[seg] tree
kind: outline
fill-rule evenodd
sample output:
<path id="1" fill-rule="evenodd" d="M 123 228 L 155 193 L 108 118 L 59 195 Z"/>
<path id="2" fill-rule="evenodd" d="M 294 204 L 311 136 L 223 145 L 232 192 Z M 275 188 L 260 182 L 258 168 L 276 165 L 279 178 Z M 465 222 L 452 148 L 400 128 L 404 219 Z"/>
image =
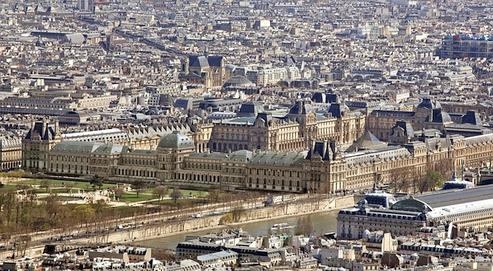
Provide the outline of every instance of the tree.
<path id="1" fill-rule="evenodd" d="M 103 178 L 97 175 L 94 175 L 91 180 L 90 183 L 92 186 L 95 191 L 95 188 L 98 187 L 98 189 L 101 189 L 103 185 Z"/>
<path id="2" fill-rule="evenodd" d="M 180 199 L 182 197 L 182 193 L 179 189 L 175 188 L 174 188 L 170 195 L 171 198 L 175 204 L 177 203 L 178 199 Z"/>
<path id="3" fill-rule="evenodd" d="M 96 217 L 100 218 L 100 217 L 103 212 L 104 208 L 106 208 L 107 204 L 106 203 L 103 199 L 101 199 L 96 202 L 97 203 L 92 204 L 92 208 L 94 209 Z"/>
<path id="4" fill-rule="evenodd" d="M 245 212 L 245 211 L 242 207 L 238 207 L 234 209 L 231 214 L 232 214 L 232 220 L 235 222 L 239 222 L 244 214 Z"/>
<path id="5" fill-rule="evenodd" d="M 431 171 L 429 172 L 428 172 L 426 177 L 429 184 L 429 188 L 433 189 L 437 187 L 442 187 L 444 183 L 445 179 L 443 175 L 440 172 L 436 171 Z"/>
<path id="6" fill-rule="evenodd" d="M 60 209 L 61 204 L 60 204 L 58 196 L 55 194 L 51 194 L 45 199 L 46 201 L 46 211 L 48 215 L 50 220 L 53 221 L 55 220 Z"/>
<path id="7" fill-rule="evenodd" d="M 131 187 L 134 191 L 135 190 L 137 198 L 140 196 L 140 192 L 146 188 L 146 184 L 145 183 L 141 181 L 137 181 L 137 182 L 132 183 Z"/>
<path id="8" fill-rule="evenodd" d="M 50 182 L 47 180 L 45 179 L 41 181 L 40 184 L 40 188 L 44 188 L 47 193 L 50 187 Z"/>
<path id="9" fill-rule="evenodd" d="M 412 185 L 412 174 L 413 168 L 409 167 L 405 167 L 407 168 L 397 168 L 390 170 L 389 174 L 390 176 L 389 187 L 394 193 L 401 192 L 408 192 L 410 188 Z"/>
<path id="10" fill-rule="evenodd" d="M 445 178 L 440 172 L 432 170 L 429 170 L 426 175 L 422 176 L 418 176 L 417 181 L 418 189 L 420 193 L 427 191 L 433 190 L 438 187 L 442 187 L 444 183 L 445 179 Z"/>
<path id="11" fill-rule="evenodd" d="M 115 188 L 113 192 L 114 192 L 114 195 L 116 200 L 120 200 L 124 193 L 124 190 L 122 188 L 118 187 L 116 188 Z"/>
<path id="12" fill-rule="evenodd" d="M 87 225 L 88 223 L 93 220 L 95 215 L 95 211 L 93 207 L 92 209 L 92 206 L 85 204 L 86 205 L 81 205 L 77 206 L 74 210 L 75 214 L 77 214 L 79 218 L 81 223 L 85 223 L 87 227 Z"/>
<path id="13" fill-rule="evenodd" d="M 211 188 L 208 192 L 208 198 L 209 202 L 214 203 L 215 203 L 219 202 L 220 196 L 220 190 L 216 188 Z"/>
<path id="14" fill-rule="evenodd" d="M 168 191 L 167 187 L 162 185 L 158 185 L 160 186 L 155 187 L 153 191 L 153 194 L 157 197 L 158 197 L 160 201 L 162 200 L 167 193 Z"/>

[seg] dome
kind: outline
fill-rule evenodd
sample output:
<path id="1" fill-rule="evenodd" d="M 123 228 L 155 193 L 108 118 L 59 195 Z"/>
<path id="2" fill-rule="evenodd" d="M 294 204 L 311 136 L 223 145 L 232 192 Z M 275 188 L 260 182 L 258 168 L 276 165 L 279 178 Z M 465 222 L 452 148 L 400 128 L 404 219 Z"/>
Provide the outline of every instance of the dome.
<path id="1" fill-rule="evenodd" d="M 255 84 L 250 81 L 245 77 L 240 75 L 236 75 L 238 76 L 234 76 L 229 79 L 224 83 L 224 87 L 248 87 L 255 86 Z"/>
<path id="2" fill-rule="evenodd" d="M 172 133 L 161 137 L 157 148 L 164 149 L 183 149 L 194 148 L 194 143 L 192 139 L 185 135 L 183 135 L 178 131 L 173 131 Z"/>

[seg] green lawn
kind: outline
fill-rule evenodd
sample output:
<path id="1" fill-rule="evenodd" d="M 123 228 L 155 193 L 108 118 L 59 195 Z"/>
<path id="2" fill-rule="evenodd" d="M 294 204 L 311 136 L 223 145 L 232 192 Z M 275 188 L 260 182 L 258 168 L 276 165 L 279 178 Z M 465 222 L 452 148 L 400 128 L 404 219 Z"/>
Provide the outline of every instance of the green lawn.
<path id="1" fill-rule="evenodd" d="M 137 193 L 133 192 L 127 192 L 123 194 L 120 200 L 120 201 L 125 202 L 131 203 L 135 202 L 146 201 L 151 200 L 157 198 L 151 193 L 147 193 L 143 192 L 139 193 L 139 197 L 137 197 Z"/>
<path id="2" fill-rule="evenodd" d="M 207 191 L 189 190 L 184 189 L 180 189 L 181 193 L 182 193 L 183 197 L 191 197 L 200 198 L 204 198 L 208 196 L 208 192 Z M 169 189 L 168 194 L 172 192 L 172 189 Z"/>
<path id="3" fill-rule="evenodd" d="M 16 185 L 12 184 L 5 184 L 4 186 L 0 188 L 0 192 L 15 191 L 16 189 Z"/>
<path id="4" fill-rule="evenodd" d="M 49 187 L 53 193 L 65 193 L 68 191 L 66 187 L 71 187 L 73 193 L 78 189 L 88 190 L 92 190 L 92 185 L 88 182 L 79 181 L 61 180 L 53 180 L 47 179 L 49 180 L 39 179 L 24 179 L 11 185 L 15 186 L 16 184 L 20 185 L 24 185 L 39 186 L 45 182 L 47 182 Z M 113 184 L 103 184 L 102 189 L 110 188 L 116 186 Z M 35 193 L 46 193 L 46 188 L 39 188 L 41 189 L 36 189 Z"/>
<path id="5" fill-rule="evenodd" d="M 61 180 L 51 180 L 47 179 L 48 183 L 50 187 L 66 187 L 64 186 L 69 185 L 73 188 L 85 189 L 92 188 L 91 184 L 88 182 L 79 181 Z M 39 179 L 28 179 L 21 182 L 19 183 L 26 184 L 34 185 L 38 185 L 47 180 Z M 115 186 L 114 184 L 106 184 L 104 182 L 102 188 L 109 188 Z"/>
<path id="6" fill-rule="evenodd" d="M 89 182 L 64 180 L 40 179 L 24 179 L 12 184 L 7 184 L 2 188 L 0 188 L 0 192 L 5 191 L 11 191 L 16 189 L 16 185 L 24 185 L 39 186 L 46 182 L 48 183 L 49 189 L 41 188 L 35 189 L 35 193 L 54 193 L 69 193 L 68 187 L 71 187 L 73 193 L 77 192 L 77 189 L 92 190 L 92 186 Z M 154 188 L 147 188 L 140 193 L 138 199 L 135 192 L 128 192 L 123 195 L 121 201 L 126 202 L 134 202 L 150 200 L 157 198 L 153 194 Z M 184 189 L 180 189 L 183 197 L 204 198 L 208 198 L 208 192 L 206 191 Z M 111 184 L 103 183 L 102 190 L 116 186 L 115 184 Z M 173 190 L 172 188 L 168 188 L 168 196 Z"/>

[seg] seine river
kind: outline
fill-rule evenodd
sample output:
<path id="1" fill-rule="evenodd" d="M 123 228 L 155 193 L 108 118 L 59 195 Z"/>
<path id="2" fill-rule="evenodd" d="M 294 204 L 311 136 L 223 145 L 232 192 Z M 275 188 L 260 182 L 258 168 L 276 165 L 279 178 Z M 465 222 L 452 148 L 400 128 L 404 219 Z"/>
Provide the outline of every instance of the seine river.
<path id="1" fill-rule="evenodd" d="M 214 229 L 212 230 L 206 230 L 189 233 L 182 233 L 161 238 L 148 240 L 134 243 L 137 245 L 155 248 L 173 249 L 176 247 L 177 243 L 183 241 L 187 235 L 197 235 L 220 231 L 222 229 Z M 242 224 L 237 226 L 248 232 L 253 236 L 266 235 L 273 224 L 286 223 L 295 226 L 298 219 L 305 216 L 293 216 L 295 217 L 281 218 L 274 219 Z M 316 234 L 322 234 L 328 232 L 336 231 L 336 221 L 337 211 L 333 211 L 329 212 L 324 212 L 308 215 L 310 217 Z"/>

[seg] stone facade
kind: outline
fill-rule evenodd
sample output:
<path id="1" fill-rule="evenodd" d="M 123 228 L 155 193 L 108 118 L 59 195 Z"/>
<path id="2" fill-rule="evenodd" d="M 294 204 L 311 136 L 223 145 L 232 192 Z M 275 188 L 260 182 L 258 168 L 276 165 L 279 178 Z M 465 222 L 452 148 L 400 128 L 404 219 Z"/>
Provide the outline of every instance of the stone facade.
<path id="1" fill-rule="evenodd" d="M 386 207 L 371 198 L 381 198 L 385 193 L 378 192 L 366 194 L 356 207 L 341 210 L 338 215 L 337 236 L 346 239 L 363 239 L 366 231 L 383 231 L 398 236 L 406 235 L 415 236 L 433 232 L 437 234 L 441 231 L 445 238 L 464 237 L 466 232 L 481 232 L 488 231 L 493 224 L 493 203 L 491 199 L 492 187 L 487 185 L 469 189 L 441 191 L 440 193 L 426 194 L 394 201 Z"/>
<path id="2" fill-rule="evenodd" d="M 154 150 L 158 147 L 161 137 L 177 131 L 190 136 L 193 141 L 194 149 L 198 152 L 206 152 L 213 124 L 189 120 L 189 122 L 172 124 L 161 126 L 140 128 L 110 129 L 61 134 L 57 121 L 55 124 L 45 120 L 33 123 L 31 128 L 22 141 L 22 147 L 18 147 L 22 153 L 22 168 L 33 171 L 46 171 L 55 172 L 66 174 L 82 174 L 82 172 L 88 173 L 88 169 L 82 170 L 80 166 L 76 169 L 71 166 L 70 171 L 66 166 L 62 168 L 62 163 L 78 163 L 82 159 L 89 159 L 88 155 L 93 152 L 92 148 L 107 146 L 119 145 L 124 146 L 133 151 L 140 151 L 145 153 L 145 150 Z M 50 153 L 52 159 L 59 159 L 51 162 L 57 162 L 53 165 L 47 166 L 48 153 Z M 70 154 L 71 151 L 77 152 L 79 147 L 84 150 L 79 153 Z M 64 160 L 60 160 L 64 155 L 73 156 Z M 57 170 L 56 164 L 60 165 Z M 103 175 L 108 175 L 107 171 Z"/>
<path id="3" fill-rule="evenodd" d="M 33 123 L 30 130 L 22 141 L 22 162 L 23 168 L 34 171 L 46 169 L 46 165 L 48 158 L 48 153 L 57 143 L 61 142 L 62 137 L 57 123 L 54 124 L 50 123 L 46 120 L 34 123 Z"/>
<path id="4" fill-rule="evenodd" d="M 493 150 L 493 134 L 469 137 L 457 136 L 449 136 L 445 138 L 430 138 L 401 145 L 389 145 L 378 141 L 368 131 L 345 152 L 340 149 L 335 141 L 315 141 L 307 151 L 250 151 L 244 150 L 228 153 L 197 153 L 192 139 L 178 132 L 174 132 L 161 138 L 156 150 L 136 150 L 110 143 L 82 142 L 60 142 L 47 155 L 47 172 L 53 174 L 67 174 L 84 176 L 97 174 L 118 181 L 126 181 L 137 180 L 149 182 L 161 181 L 176 185 L 184 185 L 202 187 L 240 188 L 269 191 L 330 193 L 371 189 L 375 183 L 386 184 L 393 182 L 397 177 L 409 185 L 431 170 L 447 166 L 452 170 L 458 171 L 463 165 L 468 168 L 477 168 L 489 161 Z"/>
<path id="5" fill-rule="evenodd" d="M 225 69 L 224 58 L 221 56 L 189 56 L 186 61 L 185 68 L 185 74 L 183 79 L 185 79 L 190 82 L 203 84 L 207 88 L 213 88 L 222 87 L 226 79 L 225 76 L 226 74 Z"/>
<path id="6" fill-rule="evenodd" d="M 310 100 L 300 100 L 290 109 L 289 113 L 282 117 L 275 117 L 268 113 L 260 112 L 256 108 L 242 114 L 243 107 L 256 105 L 248 104 L 243 104 L 237 118 L 223 121 L 214 125 L 209 142 L 209 150 L 217 152 L 227 152 L 240 150 L 285 151 L 298 151 L 307 150 L 316 140 L 335 140 L 342 146 L 349 146 L 364 133 L 365 116 L 357 112 L 351 112 L 343 105 L 339 103 L 332 104 L 327 112 L 321 113 L 316 111 Z"/>
<path id="7" fill-rule="evenodd" d="M 20 169 L 22 163 L 22 141 L 20 137 L 14 136 L 2 136 L 0 139 L 0 170 Z"/>

